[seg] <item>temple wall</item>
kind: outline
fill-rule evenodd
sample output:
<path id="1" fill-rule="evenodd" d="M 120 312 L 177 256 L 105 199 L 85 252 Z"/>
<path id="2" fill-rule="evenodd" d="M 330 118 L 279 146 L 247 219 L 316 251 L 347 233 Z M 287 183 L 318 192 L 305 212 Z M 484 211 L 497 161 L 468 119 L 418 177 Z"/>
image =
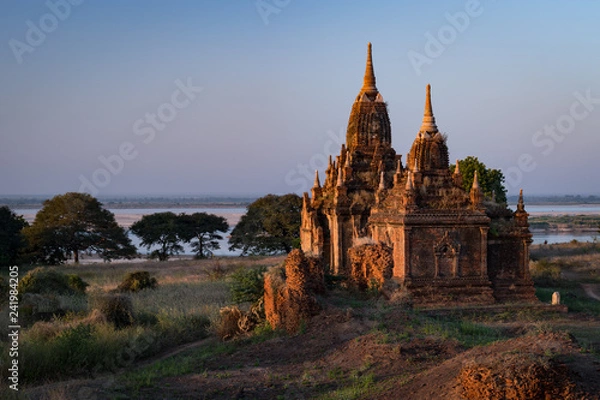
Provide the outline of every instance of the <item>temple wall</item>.
<path id="1" fill-rule="evenodd" d="M 445 227 L 413 227 L 410 232 L 407 251 L 411 267 L 410 276 L 415 279 L 447 279 L 465 277 L 481 277 L 485 275 L 485 259 L 487 250 L 482 239 L 482 233 L 479 227 L 459 227 L 449 229 Z"/>
<path id="2" fill-rule="evenodd" d="M 523 278 L 523 246 L 522 242 L 519 238 L 511 237 L 506 237 L 498 239 L 490 240 L 488 244 L 488 273 L 492 282 L 501 279 L 516 279 Z"/>
<path id="3" fill-rule="evenodd" d="M 516 234 L 514 235 L 506 235 L 499 238 L 494 238 L 488 242 L 488 271 L 494 292 L 494 296 L 498 301 L 505 302 L 528 301 L 536 301 L 535 290 L 529 271 L 529 237 Z"/>

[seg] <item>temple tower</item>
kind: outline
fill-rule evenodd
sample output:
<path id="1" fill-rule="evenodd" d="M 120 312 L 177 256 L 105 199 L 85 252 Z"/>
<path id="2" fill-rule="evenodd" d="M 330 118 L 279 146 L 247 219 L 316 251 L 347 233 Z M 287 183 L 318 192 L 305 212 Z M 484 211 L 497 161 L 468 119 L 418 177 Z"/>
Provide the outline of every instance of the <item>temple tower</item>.
<path id="1" fill-rule="evenodd" d="M 302 249 L 306 252 L 323 256 L 332 274 L 347 275 L 347 251 L 359 238 L 367 236 L 367 224 L 380 182 L 383 178 L 384 185 L 391 185 L 396 168 L 400 162 L 391 146 L 391 126 L 386 104 L 377 88 L 372 56 L 372 47 L 369 42 L 363 84 L 351 108 L 346 137 L 346 144 L 342 146 L 340 154 L 334 160 L 330 159 L 321 193 L 313 193 L 312 200 L 302 214 L 306 216 L 301 233 Z M 315 226 L 309 220 L 313 221 L 323 227 L 322 238 L 323 242 L 319 244 L 319 238 Z"/>
<path id="2" fill-rule="evenodd" d="M 380 195 L 380 200 L 373 208 L 369 222 L 374 241 L 383 243 L 392 248 L 394 261 L 393 276 L 397 283 L 405 288 L 418 298 L 433 302 L 442 302 L 450 298 L 468 297 L 480 304 L 494 302 L 487 272 L 487 236 L 490 220 L 481 208 L 481 199 L 476 179 L 470 195 L 463 188 L 459 169 L 454 175 L 449 170 L 448 149 L 445 136 L 438 129 L 432 107 L 431 86 L 427 85 L 423 119 L 407 158 L 407 166 L 402 177 L 396 179 L 398 183 Z"/>

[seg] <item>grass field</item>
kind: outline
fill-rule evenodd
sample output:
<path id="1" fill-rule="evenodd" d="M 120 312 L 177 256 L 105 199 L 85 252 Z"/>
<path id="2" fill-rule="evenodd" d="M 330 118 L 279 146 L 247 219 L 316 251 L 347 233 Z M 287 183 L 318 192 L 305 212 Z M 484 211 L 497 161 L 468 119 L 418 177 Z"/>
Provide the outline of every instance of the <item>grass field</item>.
<path id="1" fill-rule="evenodd" d="M 55 295 L 62 312 L 53 317 L 40 320 L 27 315 L 22 306 L 20 317 L 22 326 L 20 340 L 19 361 L 21 365 L 21 384 L 34 384 L 61 379 L 92 376 L 120 368 L 180 345 L 204 338 L 210 335 L 219 316 L 219 309 L 231 303 L 228 275 L 241 268 L 253 268 L 280 262 L 278 258 L 217 258 L 209 260 L 190 260 L 161 263 L 156 262 L 96 264 L 76 266 L 47 267 L 68 274 L 76 274 L 89 284 L 85 296 Z M 149 271 L 158 281 L 158 287 L 130 294 L 135 323 L 119 330 L 97 314 L 97 305 L 105 295 L 115 289 L 128 273 L 141 270 Z M 3 333 L 0 358 L 3 364 L 9 362 L 7 336 Z M 5 327 L 9 326 L 7 310 L 5 306 L 0 315 L 0 325 Z M 0 375 L 5 382 L 7 372 L 4 368 Z M 20 273 L 23 277 L 28 270 L 21 269 Z"/>
<path id="2" fill-rule="evenodd" d="M 543 302 L 549 303 L 553 292 L 558 291 L 569 310 L 567 314 L 528 309 L 454 311 L 443 313 L 405 309 L 372 295 L 361 295 L 336 288 L 320 299 L 324 311 L 300 329 L 297 335 L 275 332 L 263 324 L 251 333 L 230 341 L 220 341 L 215 333 L 221 307 L 232 305 L 230 289 L 231 276 L 237 270 L 281 264 L 283 257 L 251 258 L 217 258 L 209 260 L 180 260 L 163 263 L 153 262 L 52 267 L 63 272 L 77 274 L 90 284 L 84 299 L 62 298 L 72 311 L 59 317 L 30 324 L 21 330 L 20 360 L 22 364 L 21 383 L 32 398 L 70 398 L 78 391 L 90 390 L 110 398 L 145 398 L 185 397 L 226 399 L 236 395 L 237 386 L 247 387 L 249 398 L 292 398 L 351 399 L 384 397 L 392 387 L 409 387 L 419 374 L 471 349 L 482 348 L 511 339 L 565 331 L 576 339 L 581 352 L 600 360 L 600 302 L 588 295 L 600 286 L 600 245 L 579 243 L 533 246 L 531 268 L 536 284 L 537 296 Z M 130 294 L 136 323 L 119 330 L 98 316 L 95 305 L 102 297 L 117 287 L 127 273 L 139 270 L 149 271 L 158 281 L 158 288 Z M 2 343 L 2 363 L 7 362 L 6 343 Z M 1 325 L 6 326 L 6 315 L 3 311 Z"/>

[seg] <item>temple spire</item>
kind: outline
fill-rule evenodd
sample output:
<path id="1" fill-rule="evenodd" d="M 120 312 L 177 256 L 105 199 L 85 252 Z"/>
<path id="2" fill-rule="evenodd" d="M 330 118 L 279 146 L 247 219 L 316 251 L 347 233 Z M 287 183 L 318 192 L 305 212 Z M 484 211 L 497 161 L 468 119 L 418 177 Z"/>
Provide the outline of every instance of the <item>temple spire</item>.
<path id="1" fill-rule="evenodd" d="M 407 192 L 410 192 L 414 190 L 413 175 L 409 170 L 407 177 L 406 187 L 405 188 Z"/>
<path id="2" fill-rule="evenodd" d="M 473 182 L 472 187 L 470 193 L 470 199 L 472 204 L 475 209 L 481 209 L 482 207 L 483 199 L 483 195 L 480 188 L 478 175 L 478 171 L 476 170 L 474 174 Z"/>
<path id="3" fill-rule="evenodd" d="M 456 164 L 453 176 L 453 179 L 456 185 L 456 186 L 461 187 L 463 186 L 463 182 L 462 175 L 460 169 L 459 160 L 456 160 Z"/>
<path id="4" fill-rule="evenodd" d="M 303 198 L 303 204 L 302 206 L 303 212 L 306 212 L 308 209 L 309 200 L 308 193 L 304 192 L 303 195 L 302 200 Z"/>
<path id="5" fill-rule="evenodd" d="M 461 174 L 460 169 L 460 167 L 459 160 L 456 160 L 455 169 L 454 174 L 459 175 Z"/>
<path id="6" fill-rule="evenodd" d="M 523 196 L 523 189 L 520 189 L 520 190 L 517 207 L 517 211 L 520 212 L 524 212 L 525 210 Z"/>
<path id="7" fill-rule="evenodd" d="M 378 92 L 376 85 L 376 81 L 374 71 L 372 60 L 372 47 L 370 41 L 368 44 L 367 60 L 366 63 L 366 68 L 364 77 L 363 81 L 363 85 L 361 89 L 361 93 L 365 93 L 369 95 L 375 96 Z"/>
<path id="8" fill-rule="evenodd" d="M 526 212 L 524 204 L 523 195 L 523 191 L 524 190 L 520 189 L 519 197 L 516 211 L 514 214 L 517 224 L 520 228 L 524 228 L 524 233 L 530 235 L 528 228 L 529 227 L 528 218 L 529 214 Z"/>
<path id="9" fill-rule="evenodd" d="M 386 174 L 382 171 L 380 174 L 380 177 L 379 188 L 378 188 L 380 191 L 385 190 L 385 180 L 384 175 Z"/>
<path id="10" fill-rule="evenodd" d="M 402 176 L 402 168 L 401 161 L 399 158 L 397 161 L 397 167 L 396 171 L 394 175 L 394 187 L 398 186 L 400 183 Z"/>
<path id="11" fill-rule="evenodd" d="M 315 170 L 315 175 L 314 186 L 312 187 L 316 188 L 320 188 L 321 187 L 320 183 L 318 170 Z"/>
<path id="12" fill-rule="evenodd" d="M 432 133 L 435 132 L 439 132 L 435 122 L 435 118 L 433 114 L 431 99 L 431 85 L 428 84 L 426 87 L 426 98 L 424 111 L 424 115 L 421 127 L 419 132 L 428 132 Z"/>
<path id="13" fill-rule="evenodd" d="M 474 173 L 474 177 L 472 187 L 472 189 L 478 190 L 480 189 L 478 176 L 478 172 L 477 169 Z"/>

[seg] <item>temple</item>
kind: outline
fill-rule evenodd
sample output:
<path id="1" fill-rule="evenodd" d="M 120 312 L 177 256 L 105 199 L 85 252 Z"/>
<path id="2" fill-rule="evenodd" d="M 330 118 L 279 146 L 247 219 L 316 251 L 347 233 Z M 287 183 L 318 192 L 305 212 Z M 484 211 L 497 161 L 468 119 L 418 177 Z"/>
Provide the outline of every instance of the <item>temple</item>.
<path id="1" fill-rule="evenodd" d="M 321 258 L 328 273 L 351 278 L 361 274 L 368 281 L 373 270 L 379 269 L 379 282 L 409 293 L 417 303 L 430 303 L 456 301 L 482 304 L 535 301 L 533 283 L 529 275 L 529 248 L 532 236 L 528 228 L 528 215 L 524 208 L 522 192 L 515 212 L 483 195 L 476 172 L 470 190 L 464 190 L 462 176 L 458 164 L 451 173 L 446 136 L 439 131 L 433 111 L 430 84 L 426 89 L 424 113 L 421 124 L 404 164 L 392 146 L 391 126 L 386 104 L 376 85 L 371 46 L 369 42 L 363 84 L 352 106 L 347 129 L 346 142 L 338 156 L 330 158 L 322 185 L 317 171 L 311 194 L 304 194 L 300 237 L 302 250 L 307 254 Z M 387 264 L 364 267 L 365 260 L 357 259 L 360 249 L 370 247 L 390 255 L 366 262 Z"/>

